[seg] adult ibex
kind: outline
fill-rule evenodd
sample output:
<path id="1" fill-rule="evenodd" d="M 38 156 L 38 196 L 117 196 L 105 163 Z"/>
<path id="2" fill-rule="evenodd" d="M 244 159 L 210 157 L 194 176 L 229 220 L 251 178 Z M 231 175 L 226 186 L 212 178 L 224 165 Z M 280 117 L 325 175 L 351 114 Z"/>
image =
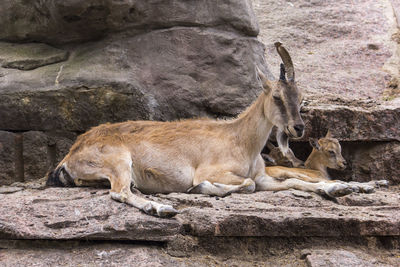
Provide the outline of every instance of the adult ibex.
<path id="1" fill-rule="evenodd" d="M 280 166 L 272 166 L 266 167 L 266 173 L 270 176 L 282 180 L 290 178 L 296 178 L 308 182 L 335 182 L 345 183 L 345 182 L 337 180 L 332 180 L 328 173 L 328 168 L 342 170 L 346 168 L 346 162 L 341 153 L 341 146 L 338 140 L 332 136 L 329 130 L 325 137 L 318 140 L 314 139 L 310 139 L 310 143 L 313 149 L 305 162 L 305 168 L 291 168 Z M 346 184 L 351 187 L 353 191 L 364 193 L 372 193 L 377 186 L 387 186 L 389 181 L 383 180 L 378 181 L 373 181 L 361 183 L 357 182 L 349 182 Z M 275 149 L 271 143 L 268 144 L 271 150 Z"/>
<path id="2" fill-rule="evenodd" d="M 115 200 L 127 203 L 142 210 L 147 213 L 164 217 L 176 215 L 177 211 L 173 207 L 148 200 L 132 193 L 130 189 L 131 183 L 139 190 L 145 193 L 187 192 L 223 196 L 235 192 L 251 193 L 256 190 L 280 190 L 280 182 L 265 174 L 265 166 L 260 153 L 274 125 L 291 137 L 298 138 L 303 135 L 304 125 L 299 112 L 302 95 L 295 83 L 295 75 L 292 61 L 287 51 L 280 43 L 275 43 L 277 49 L 282 61 L 279 81 L 268 81 L 258 68 L 258 77 L 262 84 L 263 91 L 254 103 L 234 120 L 188 120 L 167 122 L 145 121 L 131 121 L 97 126 L 79 137 L 66 156 L 48 177 L 48 185 L 78 185 L 86 182 L 106 179 L 110 181 L 111 187 L 110 195 Z M 309 183 L 292 178 L 292 187 L 319 190 L 335 195 L 347 194 L 350 189 L 344 185 L 336 183 Z"/>

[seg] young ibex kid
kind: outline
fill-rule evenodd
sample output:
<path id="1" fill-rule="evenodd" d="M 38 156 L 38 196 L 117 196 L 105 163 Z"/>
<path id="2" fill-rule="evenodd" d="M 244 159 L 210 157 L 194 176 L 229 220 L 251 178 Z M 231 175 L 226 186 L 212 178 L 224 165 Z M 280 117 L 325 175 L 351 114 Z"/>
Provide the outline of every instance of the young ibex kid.
<path id="1" fill-rule="evenodd" d="M 274 166 L 266 167 L 266 173 L 270 176 L 279 179 L 297 178 L 298 179 L 309 182 L 344 182 L 336 180 L 332 180 L 328 173 L 328 168 L 342 170 L 346 168 L 346 162 L 341 153 L 341 146 L 338 140 L 332 136 L 329 130 L 325 137 L 318 140 L 314 139 L 310 139 L 310 144 L 314 148 L 304 164 L 305 168 L 291 168 L 280 166 Z M 364 183 L 354 182 L 348 182 L 347 184 L 351 187 L 353 191 L 365 193 L 371 193 L 374 191 L 374 187 L 379 186 L 387 186 L 388 182 L 385 180 L 381 180 L 377 181 L 372 181 Z M 271 143 L 268 143 L 271 150 L 275 149 Z"/>
<path id="2" fill-rule="evenodd" d="M 47 185 L 79 185 L 89 181 L 109 180 L 111 185 L 110 195 L 112 199 L 129 204 L 149 214 L 165 217 L 175 215 L 178 211 L 171 206 L 148 200 L 132 193 L 130 189 L 131 183 L 139 190 L 145 193 L 158 193 L 185 192 L 224 196 L 233 192 L 251 193 L 257 190 L 282 190 L 281 182 L 265 174 L 265 165 L 260 154 L 269 136 L 271 129 L 275 126 L 290 137 L 297 138 L 303 136 L 304 124 L 300 115 L 300 105 L 302 95 L 295 82 L 295 75 L 292 60 L 286 50 L 279 42 L 275 44 L 282 61 L 279 81 L 269 81 L 258 69 L 258 77 L 262 84 L 263 91 L 253 104 L 235 119 L 229 120 L 188 120 L 167 122 L 149 121 L 130 121 L 112 124 L 104 124 L 93 128 L 79 137 L 66 156 L 48 177 Z M 351 189 L 347 186 L 339 183 L 311 183 L 296 179 L 289 179 L 290 183 L 284 189 L 288 187 L 318 192 L 322 191 L 334 197 L 350 193 Z"/>

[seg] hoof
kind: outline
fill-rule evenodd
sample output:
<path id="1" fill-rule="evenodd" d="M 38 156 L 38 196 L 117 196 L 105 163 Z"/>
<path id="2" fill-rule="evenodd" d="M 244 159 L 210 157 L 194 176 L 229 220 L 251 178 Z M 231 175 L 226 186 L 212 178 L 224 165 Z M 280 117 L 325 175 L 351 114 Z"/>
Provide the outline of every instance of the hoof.
<path id="1" fill-rule="evenodd" d="M 157 211 L 155 207 L 150 203 L 149 203 L 145 205 L 142 210 L 147 214 L 149 215 L 153 215 L 153 216 L 157 214 Z"/>
<path id="2" fill-rule="evenodd" d="M 159 217 L 168 218 L 172 217 L 179 213 L 179 211 L 178 211 L 172 207 L 173 206 L 167 205 L 157 204 L 155 205 L 151 203 L 147 203 L 143 208 L 143 210 L 146 214 Z"/>
<path id="3" fill-rule="evenodd" d="M 369 185 L 364 185 L 366 186 L 362 186 L 358 187 L 360 188 L 360 193 L 365 193 L 367 194 L 375 192 L 375 188 L 374 187 Z"/>
<path id="4" fill-rule="evenodd" d="M 167 205 L 162 205 L 158 208 L 157 213 L 157 215 L 160 217 L 166 218 L 170 218 L 174 216 L 180 212 L 172 207 L 173 206 Z"/>
<path id="5" fill-rule="evenodd" d="M 376 186 L 388 187 L 389 186 L 389 182 L 386 180 L 378 180 L 376 181 L 375 182 Z"/>
<path id="6" fill-rule="evenodd" d="M 241 186 L 241 187 L 238 192 L 243 193 L 253 193 L 255 191 L 256 187 L 255 182 L 251 179 L 246 179 L 242 185 Z"/>
<path id="7" fill-rule="evenodd" d="M 338 183 L 334 184 L 329 184 L 327 188 L 327 189 L 324 190 L 327 195 L 334 198 L 344 196 L 352 193 L 353 192 L 352 188 L 347 185 Z"/>
<path id="8" fill-rule="evenodd" d="M 360 191 L 360 187 L 356 185 L 351 185 L 350 183 L 350 186 L 351 190 L 355 193 L 359 193 Z"/>

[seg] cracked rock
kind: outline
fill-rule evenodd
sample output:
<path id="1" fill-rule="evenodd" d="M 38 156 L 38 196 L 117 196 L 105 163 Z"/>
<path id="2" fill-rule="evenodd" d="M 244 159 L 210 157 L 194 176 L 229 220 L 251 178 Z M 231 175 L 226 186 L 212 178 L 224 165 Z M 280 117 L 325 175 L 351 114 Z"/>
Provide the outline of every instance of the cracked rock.
<path id="1" fill-rule="evenodd" d="M 3 68 L 8 68 L 22 70 L 32 70 L 44 66 L 65 61 L 67 60 L 69 55 L 68 51 L 63 50 L 52 47 L 43 43 L 36 43 L 18 44 L 12 43 L 0 42 L 0 63 Z"/>

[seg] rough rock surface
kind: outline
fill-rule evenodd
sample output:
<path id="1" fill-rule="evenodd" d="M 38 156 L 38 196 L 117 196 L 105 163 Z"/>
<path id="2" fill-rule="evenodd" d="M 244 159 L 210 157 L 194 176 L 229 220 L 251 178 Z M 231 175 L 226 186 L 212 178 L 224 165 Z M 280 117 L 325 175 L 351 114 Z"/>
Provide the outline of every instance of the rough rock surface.
<path id="1" fill-rule="evenodd" d="M 354 194 L 338 199 L 337 203 L 325 199 L 313 193 L 299 193 L 295 190 L 278 192 L 260 192 L 253 194 L 236 194 L 223 198 L 218 198 L 201 195 L 177 194 L 146 196 L 150 199 L 174 205 L 182 212 L 173 219 L 162 219 L 146 215 L 136 209 L 124 204 L 111 200 L 106 189 L 82 188 L 52 188 L 24 189 L 19 191 L 14 187 L 0 195 L 0 240 L 1 253 L 0 262 L 10 265 L 25 262 L 39 262 L 47 257 L 46 263 L 63 262 L 70 258 L 70 264 L 113 261 L 124 263 L 133 259 L 121 250 L 127 249 L 147 266 L 155 264 L 175 265 L 177 260 L 182 266 L 197 262 L 201 266 L 222 263 L 228 266 L 236 264 L 247 266 L 269 264 L 296 264 L 304 267 L 307 261 L 314 262 L 321 259 L 322 252 L 313 251 L 317 248 L 335 250 L 341 248 L 349 251 L 345 255 L 359 255 L 359 251 L 371 251 L 371 256 L 377 263 L 384 262 L 398 263 L 396 248 L 400 245 L 399 188 L 381 189 L 372 194 Z M 28 240 L 42 240 L 41 249 L 34 249 L 36 243 Z M 102 240 L 113 240 L 114 244 L 101 244 Z M 93 257 L 82 259 L 83 253 L 90 253 Z M 155 243 L 139 243 L 143 241 L 151 241 Z M 309 252 L 299 251 L 310 248 Z M 3 239 L 20 241 L 7 241 Z"/>
<path id="2" fill-rule="evenodd" d="M 311 254 L 307 256 L 306 261 L 308 266 L 311 267 L 334 266 L 363 266 L 368 267 L 377 266 L 388 267 L 393 265 L 388 262 L 383 262 L 376 259 L 367 254 L 360 253 L 356 254 L 345 250 L 314 250 Z"/>
<path id="3" fill-rule="evenodd" d="M 362 182 L 370 180 L 378 180 L 382 178 L 386 179 L 386 178 L 394 184 L 400 184 L 400 172 L 399 168 L 400 164 L 400 142 L 381 142 L 377 143 L 371 142 L 373 143 L 361 143 L 345 145 L 345 150 L 342 152 L 352 165 L 345 171 L 345 177 L 348 177 L 347 180 L 354 180 Z"/>
<path id="4" fill-rule="evenodd" d="M 12 68 L 22 70 L 30 70 L 35 69 L 39 67 L 56 63 L 61 62 L 67 60 L 68 56 L 68 52 L 48 46 L 48 45 L 39 43 L 25 44 L 19 44 L 0 42 L 0 63 L 3 68 Z"/>
<path id="5" fill-rule="evenodd" d="M 329 129 L 333 135 L 343 141 L 361 142 L 382 141 L 396 141 L 400 142 L 400 107 L 385 107 L 380 105 L 365 107 L 362 104 L 355 106 L 356 100 L 352 104 L 348 103 L 347 106 L 332 104 L 319 104 L 316 101 L 302 108 L 302 115 L 306 124 L 306 133 L 302 140 L 307 140 L 308 137 L 323 137 Z"/>
<path id="6" fill-rule="evenodd" d="M 400 224 L 399 203 L 400 198 L 397 189 L 390 190 L 382 189 L 370 195 L 353 194 L 344 198 L 339 198 L 337 203 L 325 199 L 315 194 L 310 194 L 311 198 L 288 191 L 276 192 L 260 192 L 252 194 L 236 194 L 223 198 L 217 198 L 201 195 L 194 195 L 173 193 L 168 195 L 146 196 L 151 199 L 177 207 L 182 213 L 174 219 L 162 219 L 146 215 L 128 205 L 111 200 L 107 190 L 78 188 L 51 188 L 43 190 L 29 189 L 7 194 L 0 194 L 1 208 L 0 218 L 1 226 L 0 237 L 15 239 L 90 239 L 166 241 L 179 234 L 188 233 L 195 236 L 249 236 L 290 237 L 321 236 L 329 237 L 348 236 L 398 236 L 400 232 Z M 361 196 L 364 202 L 357 198 Z"/>
<path id="7" fill-rule="evenodd" d="M 258 33 L 258 25 L 249 0 L 242 1 L 230 0 L 217 3 L 209 0 L 193 1 L 171 0 L 164 1 L 154 0 L 147 1 L 127 0 L 118 1 L 106 0 L 77 1 L 73 0 L 60 1 L 54 0 L 35 0 L 31 1 L 17 0 L 5 0 L 0 9 L 0 24 L 4 26 L 0 31 L 0 39 L 12 41 L 37 41 L 57 44 L 95 40 L 114 32 L 128 31 L 137 34 L 156 29 L 171 28 L 177 26 L 210 27 L 223 30 L 241 32 L 255 37 Z"/>
<path id="8" fill-rule="evenodd" d="M 260 40 L 267 45 L 267 63 L 274 65 L 280 62 L 273 52 L 273 41 L 279 40 L 288 46 L 293 56 L 298 82 L 307 94 L 307 99 L 325 103 L 333 103 L 337 100 L 357 101 L 361 101 L 382 102 L 386 105 L 393 105 L 392 101 L 382 101 L 384 92 L 388 87 L 390 79 L 398 77 L 399 71 L 398 43 L 395 37 L 398 25 L 394 10 L 399 8 L 398 1 L 384 1 L 364 0 L 348 1 L 344 0 L 312 1 L 303 0 L 297 1 L 280 0 L 276 1 L 262 0 L 252 0 L 260 25 Z"/>
<path id="9" fill-rule="evenodd" d="M 262 46 L 256 39 L 227 32 L 221 32 L 205 29 L 183 27 L 154 31 L 140 36 L 126 36 L 120 34 L 98 42 L 79 45 L 72 52 L 70 58 L 67 62 L 50 65 L 27 72 L 3 68 L 3 77 L 0 81 L 0 93 L 2 97 L 0 103 L 0 128 L 17 131 L 26 130 L 48 130 L 83 131 L 100 123 L 141 119 L 153 119 L 162 120 L 213 114 L 234 115 L 247 106 L 255 97 L 260 89 L 255 78 L 254 65 L 262 55 Z"/>
<path id="10" fill-rule="evenodd" d="M 305 252 L 299 248 L 308 241 L 300 240 L 288 244 L 285 240 L 277 240 L 273 242 L 262 240 L 243 239 L 239 240 L 222 240 L 229 243 L 229 255 L 220 248 L 208 251 L 208 255 L 202 255 L 200 249 L 193 251 L 187 256 L 174 256 L 160 244 L 124 244 L 114 243 L 110 244 L 87 242 L 65 242 L 61 245 L 53 242 L 28 242 L 21 245 L 19 241 L 12 246 L 2 246 L 0 262 L 4 267 L 23 266 L 130 266 L 134 265 L 141 266 L 225 266 L 243 266 L 248 267 L 261 266 L 351 266 L 349 265 L 314 265 L 319 263 L 344 262 L 343 260 L 332 260 L 338 253 L 331 249 L 317 250 L 318 256 L 325 256 L 327 260 L 323 261 L 312 254 L 313 258 L 308 258 L 305 262 L 298 256 Z M 383 250 L 363 249 L 347 247 L 345 249 L 339 244 L 337 250 L 346 255 L 356 255 L 351 261 L 365 263 L 365 257 L 376 266 L 396 266 L 400 263 L 396 258 L 396 254 L 391 255 Z M 353 265 L 357 266 L 371 266 L 369 265 Z"/>
<path id="11" fill-rule="evenodd" d="M 54 1 L 43 1 L 7 1 L 1 6 L 0 13 L 3 27 L 0 31 L 0 40 L 56 43 L 59 49 L 70 52 L 69 60 L 61 63 L 48 65 L 26 72 L 4 68 L 0 70 L 0 118 L 0 128 L 15 131 L 38 130 L 59 130 L 81 132 L 100 123 L 134 119 L 150 119 L 165 120 L 185 117 L 226 115 L 233 116 L 248 105 L 261 90 L 255 78 L 255 64 L 261 65 L 264 46 L 257 41 L 258 26 L 250 1 L 163 1 Z M 7 45 L 3 44 L 2 54 L 20 54 L 42 44 Z"/>
<path id="12" fill-rule="evenodd" d="M 0 131 L 0 185 L 9 184 L 18 181 L 23 181 L 23 167 L 21 163 L 22 141 L 22 136 L 9 132 L 4 131 Z"/>

